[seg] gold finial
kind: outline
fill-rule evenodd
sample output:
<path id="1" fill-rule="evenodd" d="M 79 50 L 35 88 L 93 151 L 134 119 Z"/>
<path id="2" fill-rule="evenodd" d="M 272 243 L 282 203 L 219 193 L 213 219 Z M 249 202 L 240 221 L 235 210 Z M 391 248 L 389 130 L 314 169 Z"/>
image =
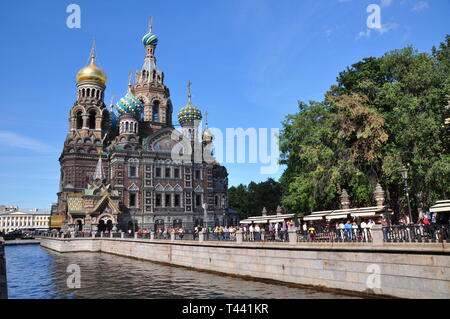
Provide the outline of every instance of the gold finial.
<path id="1" fill-rule="evenodd" d="M 91 56 L 90 54 L 91 60 L 91 64 L 94 64 L 95 60 L 95 55 L 96 41 L 94 37 L 91 51 Z"/>
<path id="2" fill-rule="evenodd" d="M 149 33 L 152 33 L 152 24 L 153 18 L 154 17 L 150 16 L 149 31 Z"/>
<path id="3" fill-rule="evenodd" d="M 191 100 L 191 84 L 192 84 L 189 79 L 188 84 L 188 101 L 190 104 Z"/>

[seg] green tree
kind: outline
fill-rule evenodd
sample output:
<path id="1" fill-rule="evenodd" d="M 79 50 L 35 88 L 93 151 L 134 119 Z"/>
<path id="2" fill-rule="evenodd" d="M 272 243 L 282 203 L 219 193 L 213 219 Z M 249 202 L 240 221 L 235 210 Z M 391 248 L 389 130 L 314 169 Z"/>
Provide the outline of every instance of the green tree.
<path id="1" fill-rule="evenodd" d="M 449 197 L 450 187 L 449 127 L 444 125 L 445 118 L 449 118 L 450 76 L 450 36 L 437 48 L 433 48 L 431 54 L 417 52 L 411 47 L 390 52 L 379 58 L 366 58 L 340 73 L 336 85 L 331 86 L 322 102 L 299 103 L 299 113 L 286 116 L 280 138 L 281 163 L 288 165 L 281 179 L 284 196 L 282 204 L 295 211 L 306 215 L 313 210 L 337 208 L 342 187 L 347 189 L 355 207 L 373 204 L 372 191 L 378 181 L 386 189 L 389 203 L 394 210 L 402 212 L 405 208 L 403 183 L 400 173 L 401 165 L 408 165 L 410 172 L 410 193 L 414 207 L 431 205 L 435 200 Z"/>

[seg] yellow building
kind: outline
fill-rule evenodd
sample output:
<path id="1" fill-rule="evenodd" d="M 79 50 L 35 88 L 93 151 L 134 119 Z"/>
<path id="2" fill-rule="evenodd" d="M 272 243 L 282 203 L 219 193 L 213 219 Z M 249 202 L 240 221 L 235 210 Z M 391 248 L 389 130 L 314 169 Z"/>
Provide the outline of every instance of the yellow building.
<path id="1" fill-rule="evenodd" d="M 49 229 L 50 213 L 49 211 L 32 210 L 30 211 L 10 211 L 0 212 L 0 231 L 5 233 L 13 230 L 20 229 Z"/>

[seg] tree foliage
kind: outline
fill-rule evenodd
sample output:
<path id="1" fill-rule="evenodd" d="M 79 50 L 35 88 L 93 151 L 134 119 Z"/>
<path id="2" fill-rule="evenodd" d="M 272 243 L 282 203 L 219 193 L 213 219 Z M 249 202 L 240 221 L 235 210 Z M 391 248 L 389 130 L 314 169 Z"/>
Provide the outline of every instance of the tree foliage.
<path id="1" fill-rule="evenodd" d="M 387 192 L 388 203 L 396 211 L 402 212 L 405 206 L 404 189 L 400 171 L 403 164 L 409 167 L 410 196 L 414 207 L 427 207 L 436 200 L 448 198 L 450 193 L 449 125 L 444 125 L 445 119 L 449 117 L 450 85 L 450 36 L 437 48 L 433 48 L 431 54 L 418 52 L 411 47 L 390 52 L 379 58 L 366 58 L 340 73 L 336 84 L 326 93 L 323 101 L 299 102 L 299 112 L 286 116 L 280 138 L 281 162 L 288 166 L 281 179 L 283 191 L 283 206 L 306 215 L 313 210 L 338 208 L 340 194 L 343 188 L 348 190 L 353 206 L 366 206 L 374 203 L 372 193 L 376 183 L 380 183 Z"/>
<path id="2" fill-rule="evenodd" d="M 241 218 L 246 218 L 252 216 L 256 216 L 261 215 L 262 210 L 265 206 L 268 212 L 274 212 L 281 201 L 281 184 L 270 178 L 265 181 L 258 183 L 252 182 L 247 186 L 241 184 L 237 186 L 229 188 L 228 195 L 229 207 L 240 213 Z"/>

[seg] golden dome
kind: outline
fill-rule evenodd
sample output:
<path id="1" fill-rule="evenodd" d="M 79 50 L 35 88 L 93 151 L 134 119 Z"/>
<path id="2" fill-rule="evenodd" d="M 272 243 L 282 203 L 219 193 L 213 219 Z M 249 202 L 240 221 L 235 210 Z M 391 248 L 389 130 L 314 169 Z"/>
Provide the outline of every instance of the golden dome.
<path id="1" fill-rule="evenodd" d="M 76 77 L 77 84 L 79 82 L 86 81 L 90 81 L 99 82 L 103 84 L 106 84 L 107 78 L 104 72 L 99 68 L 95 65 L 95 57 L 93 54 L 91 57 L 91 64 L 81 69 L 78 73 Z"/>

